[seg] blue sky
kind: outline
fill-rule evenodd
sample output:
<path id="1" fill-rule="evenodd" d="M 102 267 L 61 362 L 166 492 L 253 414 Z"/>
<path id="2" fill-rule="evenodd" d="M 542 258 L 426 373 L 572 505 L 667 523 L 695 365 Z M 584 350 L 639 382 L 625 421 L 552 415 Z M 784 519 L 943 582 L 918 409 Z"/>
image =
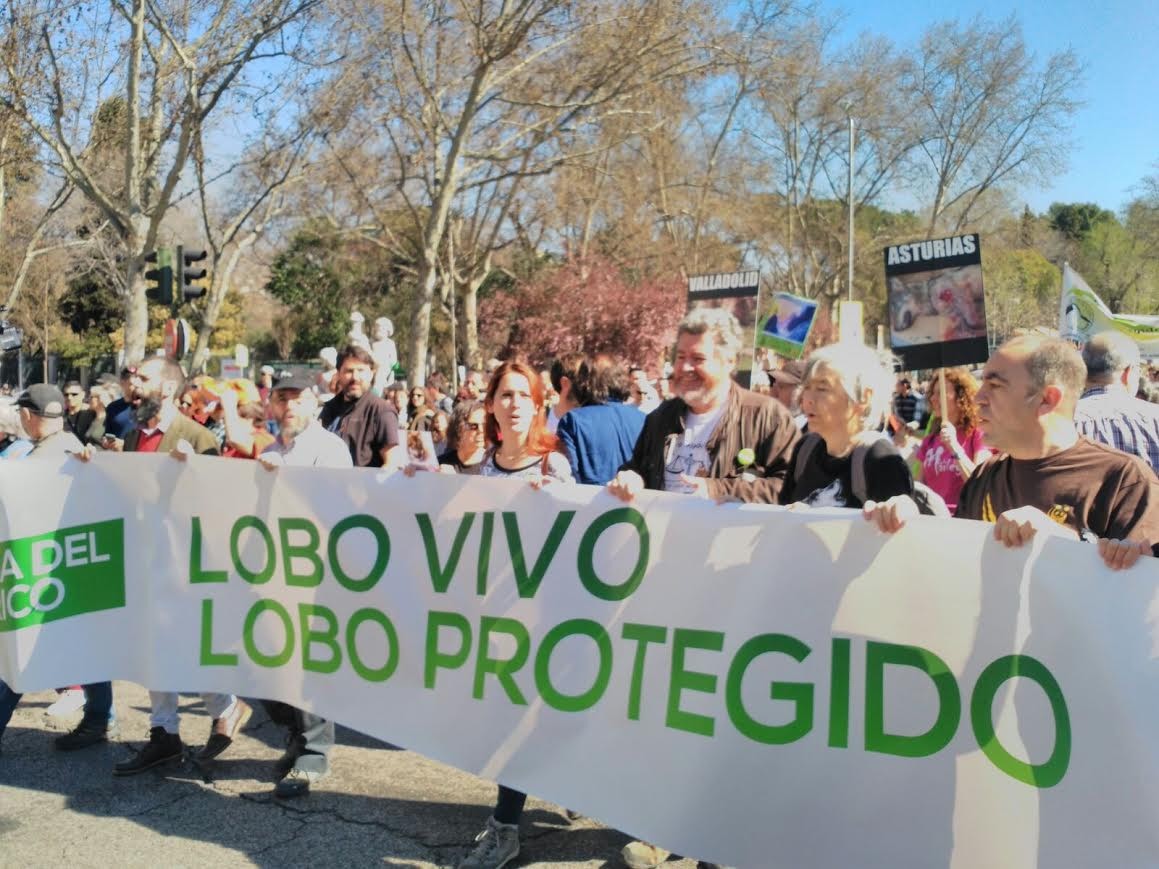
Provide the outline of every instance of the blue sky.
<path id="1" fill-rule="evenodd" d="M 966 0 L 947 5 L 925 0 L 881 0 L 859 3 L 854 0 L 822 0 L 823 8 L 845 13 L 843 36 L 854 37 L 862 31 L 885 35 L 901 46 L 914 46 L 928 24 L 952 17 L 967 21 L 980 14 L 993 20 L 1014 13 L 1021 23 L 1028 47 L 1040 58 L 1073 47 L 1085 69 L 1082 105 L 1073 119 L 1074 146 L 1066 173 L 1057 177 L 1049 187 L 1023 190 L 1022 199 L 1033 211 L 1042 212 L 1053 202 L 1093 202 L 1117 212 L 1131 196 L 1131 188 L 1146 175 L 1159 172 L 1159 79 L 1159 3 L 1154 0 L 1051 0 L 1018 0 L 1008 5 Z"/>

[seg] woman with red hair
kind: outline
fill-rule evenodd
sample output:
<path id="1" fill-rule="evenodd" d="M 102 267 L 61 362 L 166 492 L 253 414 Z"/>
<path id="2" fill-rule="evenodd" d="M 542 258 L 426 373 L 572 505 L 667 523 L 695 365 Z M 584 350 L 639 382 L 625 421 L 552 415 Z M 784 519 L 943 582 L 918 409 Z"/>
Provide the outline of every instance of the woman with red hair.
<path id="1" fill-rule="evenodd" d="M 550 481 L 573 482 L 569 461 L 559 450 L 558 439 L 546 428 L 544 387 L 536 371 L 522 362 L 510 361 L 502 364 L 493 374 L 484 398 L 486 441 L 496 445 L 488 450 L 482 462 L 481 476 L 528 480 L 536 489 Z M 458 865 L 463 869 L 490 869 L 504 865 L 519 854 L 519 824 L 527 795 L 500 784 L 497 803 L 484 829 L 476 838 L 476 848 Z"/>
<path id="2" fill-rule="evenodd" d="M 568 460 L 559 449 L 559 441 L 547 428 L 545 417 L 545 397 L 543 385 L 536 371 L 522 362 L 510 361 L 502 364 L 493 374 L 484 399 L 486 415 L 484 427 L 487 442 L 496 445 L 485 455 L 481 476 L 527 479 L 537 485 L 552 480 L 571 482 L 573 478 Z"/>

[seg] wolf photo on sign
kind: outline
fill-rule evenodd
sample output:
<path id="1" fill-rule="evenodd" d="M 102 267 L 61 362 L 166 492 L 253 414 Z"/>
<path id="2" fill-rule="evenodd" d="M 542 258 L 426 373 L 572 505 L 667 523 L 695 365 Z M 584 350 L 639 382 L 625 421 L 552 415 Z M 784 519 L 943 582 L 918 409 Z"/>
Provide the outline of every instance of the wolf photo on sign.
<path id="1" fill-rule="evenodd" d="M 904 371 L 975 363 L 988 358 L 988 338 L 979 235 L 973 234 L 889 246 L 884 251 L 891 347 L 902 360 Z"/>
<path id="2" fill-rule="evenodd" d="M 981 264 L 949 269 L 942 269 L 889 278 L 890 325 L 893 344 L 899 346 L 986 337 L 986 324 Z"/>

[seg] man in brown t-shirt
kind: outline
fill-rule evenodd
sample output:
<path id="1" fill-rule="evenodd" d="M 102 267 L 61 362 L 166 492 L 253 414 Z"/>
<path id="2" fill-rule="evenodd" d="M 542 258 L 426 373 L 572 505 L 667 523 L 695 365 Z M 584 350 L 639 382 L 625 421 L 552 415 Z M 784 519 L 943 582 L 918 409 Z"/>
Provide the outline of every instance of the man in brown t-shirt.
<path id="1" fill-rule="evenodd" d="M 1085 384 L 1086 370 L 1078 351 L 1063 340 L 1025 336 L 1008 342 L 996 351 L 985 366 L 978 395 L 979 423 L 987 441 L 1000 452 L 975 470 L 961 492 L 956 517 L 994 522 L 996 538 L 1009 546 L 1021 546 L 1040 532 L 1078 539 L 1098 540 L 1100 554 L 1110 568 L 1127 568 L 1143 554 L 1159 554 L 1159 479 L 1141 459 L 1080 437 L 1074 425 L 1074 408 Z M 916 506 L 897 497 L 881 504 L 866 503 L 865 512 L 884 531 L 896 531 L 908 517 L 917 514 Z"/>

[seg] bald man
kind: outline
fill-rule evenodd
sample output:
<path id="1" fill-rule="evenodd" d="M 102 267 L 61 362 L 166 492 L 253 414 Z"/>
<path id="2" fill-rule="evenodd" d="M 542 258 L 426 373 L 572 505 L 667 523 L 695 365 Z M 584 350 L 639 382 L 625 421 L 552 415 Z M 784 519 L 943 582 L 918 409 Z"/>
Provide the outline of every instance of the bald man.
<path id="1" fill-rule="evenodd" d="M 1105 563 L 1114 569 L 1129 567 L 1142 555 L 1159 554 L 1159 480 L 1143 460 L 1081 436 L 1075 426 L 1075 410 L 1086 381 L 1086 367 L 1077 350 L 1063 340 L 1035 336 L 1013 339 L 1000 347 L 986 364 L 976 399 L 980 412 L 979 424 L 987 442 L 1000 452 L 976 468 L 961 491 L 956 516 L 995 523 L 995 537 L 1009 547 L 1019 547 L 1041 533 L 1097 542 Z M 864 511 L 884 531 L 895 531 L 918 512 L 911 499 L 901 496 L 880 504 L 868 502 Z"/>

